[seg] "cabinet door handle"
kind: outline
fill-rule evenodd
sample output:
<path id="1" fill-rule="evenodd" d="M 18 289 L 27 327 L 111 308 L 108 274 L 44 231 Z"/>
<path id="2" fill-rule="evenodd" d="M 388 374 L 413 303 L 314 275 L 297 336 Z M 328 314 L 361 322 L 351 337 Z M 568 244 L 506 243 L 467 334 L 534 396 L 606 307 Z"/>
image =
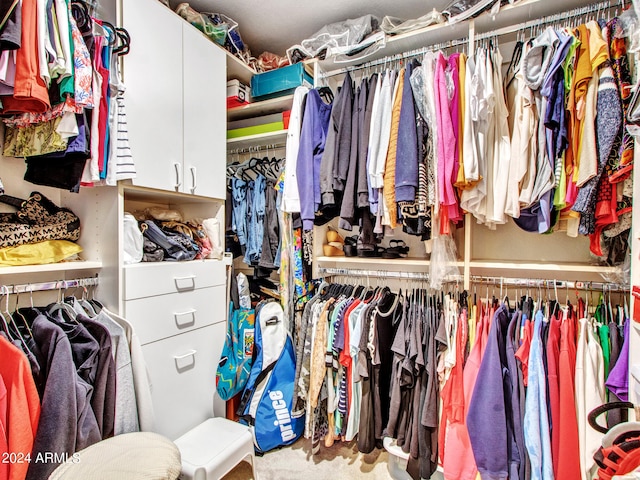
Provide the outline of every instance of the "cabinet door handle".
<path id="1" fill-rule="evenodd" d="M 190 169 L 191 173 L 192 181 L 191 193 L 194 194 L 197 186 L 196 175 L 196 168 L 195 166 L 191 166 Z"/>
<path id="2" fill-rule="evenodd" d="M 182 372 L 189 369 L 193 368 L 195 365 L 195 354 L 198 352 L 195 350 L 191 350 L 183 355 L 174 356 L 175 365 L 178 372 Z"/>
<path id="3" fill-rule="evenodd" d="M 190 275 L 188 276 L 178 277 L 174 277 L 175 286 L 178 291 L 193 290 L 195 289 L 195 283 L 196 275 Z"/>
<path id="4" fill-rule="evenodd" d="M 178 162 L 174 162 L 175 173 L 176 177 L 176 183 L 174 187 L 177 191 L 179 189 L 182 184 L 180 172 L 181 166 L 182 165 Z"/>
<path id="5" fill-rule="evenodd" d="M 195 325 L 196 319 L 196 309 L 191 309 L 184 312 L 178 313 L 174 313 L 174 317 L 176 325 L 179 329 L 188 327 L 189 326 Z M 185 321 L 180 322 L 180 318 L 186 316 L 190 317 Z"/>

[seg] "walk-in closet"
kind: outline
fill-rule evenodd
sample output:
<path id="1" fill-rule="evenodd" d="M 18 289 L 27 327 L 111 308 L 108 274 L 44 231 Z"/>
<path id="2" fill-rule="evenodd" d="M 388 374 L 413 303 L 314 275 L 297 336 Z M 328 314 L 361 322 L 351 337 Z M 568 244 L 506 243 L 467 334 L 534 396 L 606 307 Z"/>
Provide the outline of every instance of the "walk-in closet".
<path id="1" fill-rule="evenodd" d="M 330 1 L 323 3 L 178 0 L 16 0 L 0 4 L 0 338 L 0 480 L 152 479 L 181 480 L 359 479 L 508 480 L 640 480 L 640 216 L 633 202 L 640 178 L 634 167 L 640 133 L 640 2 L 633 0 L 544 0 Z"/>

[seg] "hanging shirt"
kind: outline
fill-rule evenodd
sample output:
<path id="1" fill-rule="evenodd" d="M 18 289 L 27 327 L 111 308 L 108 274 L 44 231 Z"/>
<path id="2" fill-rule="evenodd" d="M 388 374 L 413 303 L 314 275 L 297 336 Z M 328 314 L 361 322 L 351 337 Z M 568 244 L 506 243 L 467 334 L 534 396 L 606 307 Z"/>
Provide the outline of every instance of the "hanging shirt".
<path id="1" fill-rule="evenodd" d="M 559 442 L 558 456 L 554 458 L 554 473 L 558 479 L 575 480 L 580 480 L 581 476 L 580 465 L 581 461 L 580 448 L 575 447 L 579 444 L 575 389 L 576 356 L 575 331 L 575 319 L 564 310 L 560 328 L 561 340 L 558 369 L 559 393 L 559 421 L 552 425 L 554 431 L 558 430 Z"/>
<path id="2" fill-rule="evenodd" d="M 553 469 L 549 421 L 547 410 L 547 397 L 544 365 L 543 364 L 543 346 L 541 336 L 542 323 L 544 319 L 543 313 L 539 310 L 535 316 L 534 328 L 529 361 L 528 388 L 525 403 L 524 426 L 524 435 L 526 447 L 528 451 L 531 464 L 531 480 L 553 480 Z"/>
<path id="3" fill-rule="evenodd" d="M 297 180 L 300 197 L 300 207 L 304 230 L 311 230 L 316 212 L 321 203 L 320 190 L 320 164 L 324 149 L 331 111 L 331 104 L 326 104 L 315 89 L 307 93 L 304 117 L 300 139 L 300 145 L 296 169 Z"/>
<path id="4" fill-rule="evenodd" d="M 500 70 L 502 63 L 502 56 L 499 49 L 495 49 L 491 56 L 495 97 L 494 118 L 495 129 L 494 144 L 493 169 L 492 173 L 493 177 L 492 187 L 493 193 L 493 203 L 492 208 L 488 213 L 487 223 L 494 228 L 496 224 L 503 224 L 507 222 L 505 216 L 508 188 L 508 175 L 511 159 L 511 151 L 508 122 L 508 111 L 503 92 Z"/>
<path id="5" fill-rule="evenodd" d="M 511 397 L 505 393 L 505 386 L 509 383 L 503 377 L 508 367 L 505 363 L 505 338 L 510 319 L 506 307 L 502 304 L 495 312 L 488 334 L 487 342 L 467 415 L 468 432 L 479 473 L 483 477 L 498 479 L 517 478 L 520 459 L 513 434 L 513 423 L 514 419 L 511 404 L 504 400 Z"/>
<path id="6" fill-rule="evenodd" d="M 453 128 L 447 84 L 446 72 L 447 62 L 443 54 L 439 53 L 436 63 L 434 82 L 438 136 L 438 162 L 437 166 L 438 180 L 439 203 L 442 211 L 441 234 L 449 232 L 449 220 L 457 221 L 458 217 L 456 199 L 453 184 L 454 180 L 453 175 L 454 164 L 456 160 L 455 152 L 456 140 Z"/>
<path id="7" fill-rule="evenodd" d="M 590 427 L 587 417 L 592 410 L 606 402 L 604 383 L 604 370 L 602 350 L 594 333 L 592 323 L 587 319 L 583 318 L 579 320 L 579 333 L 577 343 L 575 382 L 575 392 L 578 426 L 581 479 L 586 480 L 591 478 L 591 470 L 594 465 L 593 455 L 601 445 L 602 434 Z"/>
<path id="8" fill-rule="evenodd" d="M 397 225 L 398 216 L 395 195 L 395 180 L 398 139 L 398 132 L 403 94 L 405 70 L 404 68 L 399 71 L 394 88 L 392 113 L 390 134 L 389 141 L 389 147 L 386 153 L 386 158 L 383 179 L 383 194 L 385 205 L 385 220 L 382 222 L 394 229 Z"/>
<path id="9" fill-rule="evenodd" d="M 297 164 L 302 122 L 302 104 L 310 88 L 304 86 L 300 86 L 295 89 L 293 98 L 286 143 L 285 172 L 284 187 L 282 201 L 282 210 L 289 213 L 300 212 L 300 198 L 298 190 L 297 176 Z"/>
<path id="10" fill-rule="evenodd" d="M 16 70 L 13 95 L 2 98 L 3 108 L 2 113 L 9 114 L 28 112 L 38 113 L 47 111 L 51 107 L 46 84 L 40 74 L 38 66 L 38 52 L 39 46 L 37 41 L 38 23 L 38 12 L 36 0 L 22 0 L 22 25 L 21 46 L 16 53 Z"/>
<path id="11" fill-rule="evenodd" d="M 382 85 L 386 80 L 388 72 L 385 71 L 376 79 L 374 91 L 370 94 L 373 96 L 371 118 L 369 130 L 366 165 L 367 181 L 369 189 L 369 200 L 370 212 L 375 215 L 378 209 L 379 187 L 374 186 L 374 181 L 375 167 L 374 162 L 376 161 L 380 147 L 382 125 L 381 104 L 381 97 Z"/>
<path id="12" fill-rule="evenodd" d="M 0 424 L 3 428 L 1 441 L 6 440 L 7 449 L 3 451 L 3 455 L 15 455 L 18 461 L 10 462 L 4 461 L 6 471 L 8 475 L 3 477 L 12 480 L 20 480 L 25 478 L 29 466 L 29 462 L 21 460 L 31 455 L 39 423 L 41 412 L 40 400 L 27 358 L 24 353 L 6 339 L 0 336 L 0 356 L 2 360 L 0 364 L 0 379 L 5 395 L 0 395 L 0 410 L 3 404 L 6 415 L 0 418 Z M 0 468 L 0 475 L 4 470 Z"/>

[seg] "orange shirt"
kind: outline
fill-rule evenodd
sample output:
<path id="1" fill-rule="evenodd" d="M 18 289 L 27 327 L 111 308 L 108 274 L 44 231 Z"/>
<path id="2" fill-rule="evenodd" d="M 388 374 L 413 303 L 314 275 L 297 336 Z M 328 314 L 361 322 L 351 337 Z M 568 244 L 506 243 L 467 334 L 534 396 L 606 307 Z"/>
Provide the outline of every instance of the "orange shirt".
<path id="1" fill-rule="evenodd" d="M 8 452 L 17 454 L 19 458 L 31 454 L 40 416 L 40 401 L 27 358 L 22 352 L 3 337 L 0 337 L 0 373 L 7 389 L 7 426 Z M 9 480 L 23 480 L 26 476 L 29 462 L 9 462 Z"/>
<path id="2" fill-rule="evenodd" d="M 44 81 L 39 75 L 38 54 L 37 17 L 36 0 L 22 0 L 22 22 L 21 47 L 16 52 L 16 70 L 13 96 L 2 97 L 3 108 L 2 113 L 7 114 L 12 114 L 26 112 L 41 113 L 51 108 L 48 91 Z"/>
<path id="3" fill-rule="evenodd" d="M 383 180 L 383 194 L 386 208 L 389 214 L 391 228 L 397 227 L 397 206 L 395 198 L 395 180 L 396 160 L 398 133 L 402 100 L 405 69 L 401 69 L 396 80 L 397 85 L 396 94 L 393 102 L 391 130 L 384 175 Z"/>

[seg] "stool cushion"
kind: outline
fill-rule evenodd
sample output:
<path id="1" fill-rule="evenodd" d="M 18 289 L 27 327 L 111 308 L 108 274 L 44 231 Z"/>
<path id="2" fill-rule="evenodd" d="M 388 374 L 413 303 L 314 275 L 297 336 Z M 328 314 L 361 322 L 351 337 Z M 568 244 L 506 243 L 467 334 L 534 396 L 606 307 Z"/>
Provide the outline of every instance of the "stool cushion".
<path id="1" fill-rule="evenodd" d="M 180 453 L 176 445 L 166 438 L 158 434 L 150 432 L 136 432 L 120 435 L 101 441 L 78 452 L 65 463 L 60 465 L 50 476 L 49 480 L 154 480 L 177 480 L 181 470 L 181 460 Z"/>

